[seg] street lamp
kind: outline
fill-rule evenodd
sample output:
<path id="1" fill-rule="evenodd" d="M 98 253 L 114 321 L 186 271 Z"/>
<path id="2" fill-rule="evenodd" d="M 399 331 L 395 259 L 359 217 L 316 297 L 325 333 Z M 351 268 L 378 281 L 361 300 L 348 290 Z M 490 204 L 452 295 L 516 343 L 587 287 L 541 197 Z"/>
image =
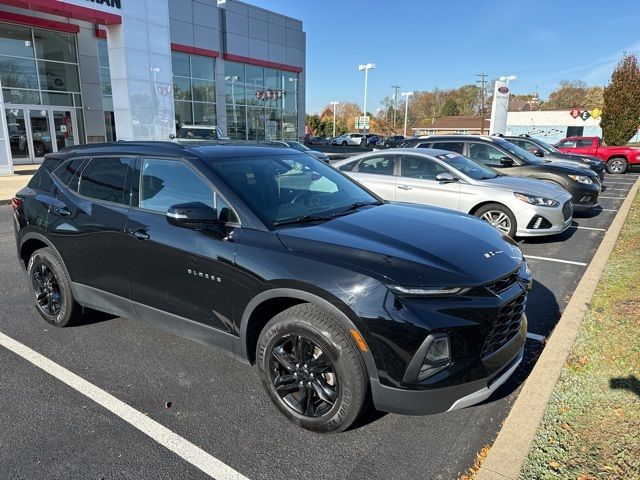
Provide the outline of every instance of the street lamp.
<path id="1" fill-rule="evenodd" d="M 408 92 L 403 92 L 401 96 L 406 97 L 405 104 L 405 111 L 404 128 L 404 132 L 403 134 L 406 138 L 407 134 L 407 128 L 408 114 L 408 110 L 409 98 L 415 93 L 412 91 Z"/>
<path id="2" fill-rule="evenodd" d="M 366 64 L 360 64 L 358 67 L 359 70 L 362 71 L 364 70 L 365 74 L 364 97 L 364 114 L 365 120 L 363 123 L 363 135 L 367 134 L 366 133 L 366 125 L 367 103 L 367 97 L 368 75 L 368 70 L 375 69 L 376 65 L 372 63 Z"/>
<path id="3" fill-rule="evenodd" d="M 337 105 L 340 103 L 337 101 L 333 101 L 329 103 L 333 106 L 333 137 L 337 136 L 336 135 L 336 111 Z"/>
<path id="4" fill-rule="evenodd" d="M 509 84 L 509 82 L 512 81 L 517 80 L 517 76 L 513 75 L 509 75 L 511 76 L 503 76 L 499 77 L 499 80 L 505 82 L 508 86 Z"/>

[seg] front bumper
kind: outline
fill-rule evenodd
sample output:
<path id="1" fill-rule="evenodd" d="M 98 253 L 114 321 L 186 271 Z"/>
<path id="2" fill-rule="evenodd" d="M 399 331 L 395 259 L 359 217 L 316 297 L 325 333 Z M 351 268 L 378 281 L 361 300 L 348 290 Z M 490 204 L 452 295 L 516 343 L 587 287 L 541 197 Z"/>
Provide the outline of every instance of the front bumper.
<path id="1" fill-rule="evenodd" d="M 586 185 L 575 182 L 566 189 L 572 194 L 572 199 L 574 211 L 584 211 L 596 207 L 598 204 L 598 197 L 601 190 L 601 186 L 600 183 L 596 184 Z"/>
<path id="2" fill-rule="evenodd" d="M 559 207 L 553 208 L 535 206 L 531 206 L 515 213 L 518 227 L 516 232 L 516 236 L 521 237 L 529 237 L 553 235 L 559 234 L 565 231 L 572 225 L 573 219 L 573 208 L 567 218 L 563 210 L 564 205 L 562 203 Z"/>
<path id="3" fill-rule="evenodd" d="M 513 339 L 492 356 L 492 362 L 501 361 L 503 365 L 496 372 L 485 378 L 464 384 L 444 388 L 424 390 L 413 390 L 403 389 L 382 385 L 376 379 L 371 379 L 371 388 L 373 400 L 376 409 L 387 412 L 408 415 L 422 415 L 439 413 L 461 409 L 481 402 L 488 398 L 494 392 L 513 374 L 523 359 L 524 345 L 526 338 L 527 320 L 523 318 L 520 331 Z"/>

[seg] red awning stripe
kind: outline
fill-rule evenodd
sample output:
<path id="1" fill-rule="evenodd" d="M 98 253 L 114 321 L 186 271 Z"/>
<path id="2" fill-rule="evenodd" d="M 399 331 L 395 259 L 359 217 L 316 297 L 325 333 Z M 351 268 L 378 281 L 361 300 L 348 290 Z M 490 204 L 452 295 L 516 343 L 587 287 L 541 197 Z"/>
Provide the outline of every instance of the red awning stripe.
<path id="1" fill-rule="evenodd" d="M 13 13 L 0 11 L 0 22 L 6 22 L 29 26 L 42 28 L 69 33 L 77 34 L 80 30 L 79 26 L 67 23 L 64 23 L 46 19 L 42 19 L 34 17 Z"/>
<path id="2" fill-rule="evenodd" d="M 171 43 L 171 50 L 174 51 L 184 53 L 199 55 L 213 58 L 217 58 L 220 56 L 218 51 L 199 48 L 181 44 Z"/>
<path id="3" fill-rule="evenodd" d="M 80 20 L 103 25 L 118 25 L 122 23 L 122 16 L 97 9 L 89 8 L 67 3 L 57 0 L 0 0 L 0 4 L 2 4 L 39 12 L 47 13 L 73 19 Z"/>
<path id="4" fill-rule="evenodd" d="M 244 63 L 259 66 L 283 70 L 297 73 L 301 73 L 303 70 L 303 68 L 295 66 L 262 60 L 253 58 L 236 55 L 227 53 L 222 56 L 226 60 Z"/>
<path id="5" fill-rule="evenodd" d="M 107 40 L 107 31 L 100 28 L 96 26 L 95 30 L 95 34 L 96 38 Z"/>

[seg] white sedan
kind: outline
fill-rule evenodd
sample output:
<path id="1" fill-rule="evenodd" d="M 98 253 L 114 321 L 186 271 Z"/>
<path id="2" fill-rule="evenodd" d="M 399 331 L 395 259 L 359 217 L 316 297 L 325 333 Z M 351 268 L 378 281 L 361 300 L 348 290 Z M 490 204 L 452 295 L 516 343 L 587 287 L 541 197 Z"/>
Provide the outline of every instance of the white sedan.
<path id="1" fill-rule="evenodd" d="M 386 200 L 422 204 L 447 208 L 474 215 L 490 223 L 510 237 L 518 236 L 523 237 L 548 235 L 561 233 L 571 226 L 573 211 L 570 193 L 559 186 L 538 180 L 503 175 L 456 153 L 431 149 L 396 149 L 383 152 L 377 151 L 360 155 L 338 162 L 333 165 Z"/>

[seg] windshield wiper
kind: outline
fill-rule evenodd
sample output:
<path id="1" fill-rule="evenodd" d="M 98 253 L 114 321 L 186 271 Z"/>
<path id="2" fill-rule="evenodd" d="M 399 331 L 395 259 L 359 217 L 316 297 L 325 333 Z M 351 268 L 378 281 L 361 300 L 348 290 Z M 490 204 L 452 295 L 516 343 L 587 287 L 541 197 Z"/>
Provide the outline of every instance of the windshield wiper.
<path id="1" fill-rule="evenodd" d="M 353 211 L 358 209 L 364 206 L 375 205 L 381 205 L 385 202 L 378 201 L 375 201 L 371 202 L 356 202 L 352 204 L 345 210 L 341 212 L 340 213 L 340 214 Z"/>
<path id="2" fill-rule="evenodd" d="M 279 226 L 291 224 L 305 223 L 319 221 L 327 221 L 332 219 L 336 216 L 332 215 L 323 216 L 309 215 L 305 215 L 290 219 L 279 221 L 273 223 L 274 226 Z"/>

